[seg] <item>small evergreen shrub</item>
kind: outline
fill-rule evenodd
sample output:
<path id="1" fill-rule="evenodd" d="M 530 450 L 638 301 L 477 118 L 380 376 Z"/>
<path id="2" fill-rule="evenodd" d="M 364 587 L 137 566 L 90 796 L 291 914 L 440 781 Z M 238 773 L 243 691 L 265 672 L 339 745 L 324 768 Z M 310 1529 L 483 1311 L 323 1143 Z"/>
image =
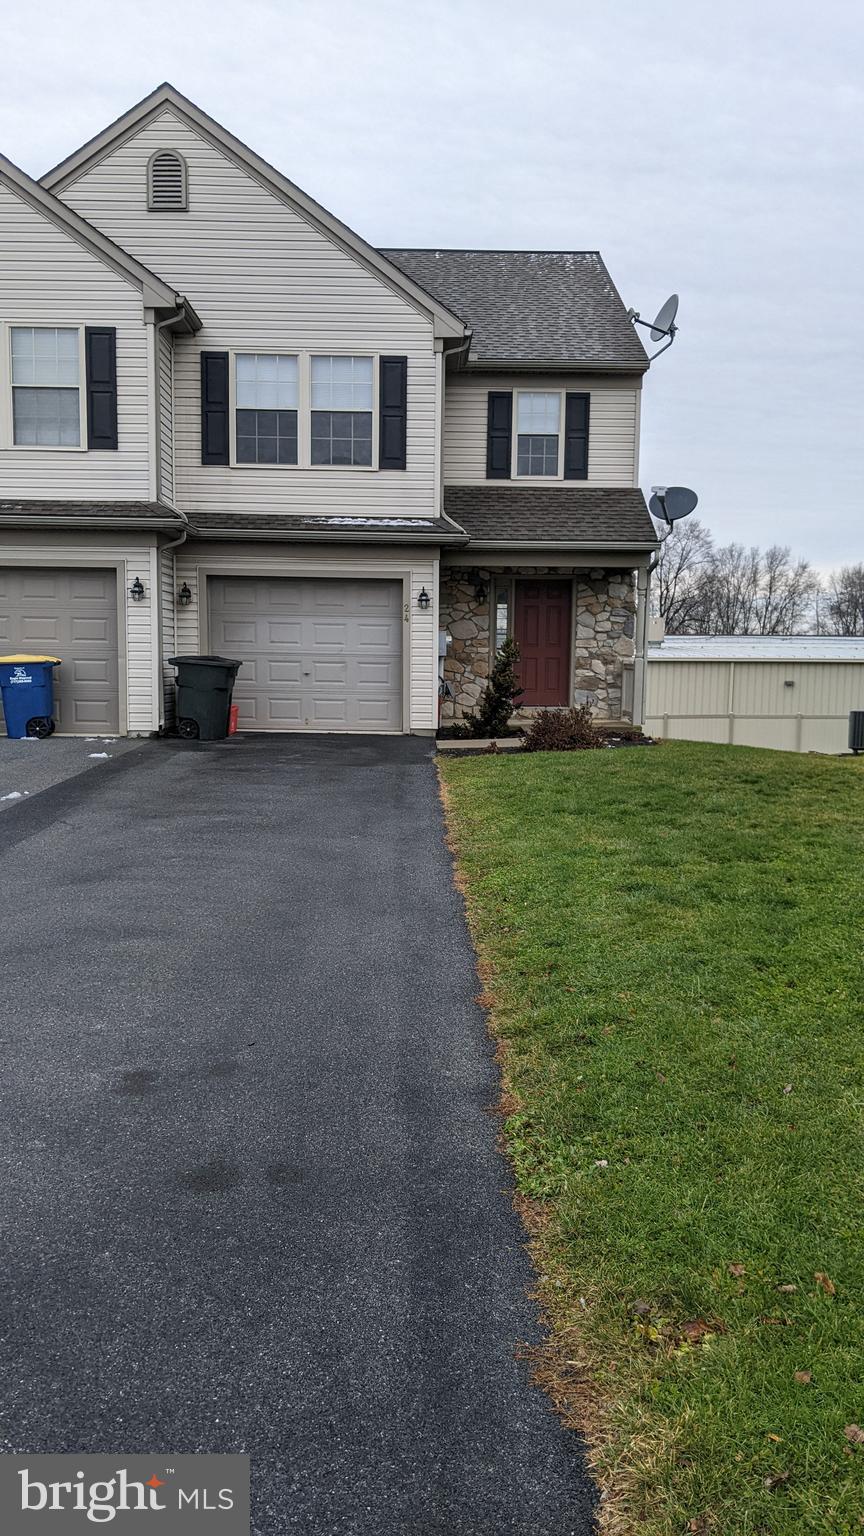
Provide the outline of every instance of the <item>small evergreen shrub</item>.
<path id="1" fill-rule="evenodd" d="M 508 729 L 509 720 L 517 707 L 523 691 L 518 684 L 516 668 L 519 658 L 519 649 L 515 640 L 509 637 L 502 645 L 496 656 L 488 682 L 480 699 L 477 711 L 472 720 L 473 734 L 477 737 L 492 737 L 509 734 Z"/>
<path id="2" fill-rule="evenodd" d="M 523 749 L 530 752 L 543 751 L 568 751 L 600 748 L 603 742 L 594 728 L 590 707 L 586 703 L 575 708 L 540 710 L 523 729 Z"/>

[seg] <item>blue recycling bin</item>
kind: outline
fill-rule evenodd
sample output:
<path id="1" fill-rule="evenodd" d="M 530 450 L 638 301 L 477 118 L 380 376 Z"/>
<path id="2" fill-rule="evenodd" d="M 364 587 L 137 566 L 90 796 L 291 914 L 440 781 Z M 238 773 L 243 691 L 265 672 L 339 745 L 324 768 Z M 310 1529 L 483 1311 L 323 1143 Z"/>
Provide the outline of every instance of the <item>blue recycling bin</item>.
<path id="1" fill-rule="evenodd" d="M 11 738 L 46 737 L 53 733 L 55 726 L 53 715 L 53 670 L 60 663 L 58 658 L 20 654 L 0 657 L 0 684 L 7 735 Z"/>

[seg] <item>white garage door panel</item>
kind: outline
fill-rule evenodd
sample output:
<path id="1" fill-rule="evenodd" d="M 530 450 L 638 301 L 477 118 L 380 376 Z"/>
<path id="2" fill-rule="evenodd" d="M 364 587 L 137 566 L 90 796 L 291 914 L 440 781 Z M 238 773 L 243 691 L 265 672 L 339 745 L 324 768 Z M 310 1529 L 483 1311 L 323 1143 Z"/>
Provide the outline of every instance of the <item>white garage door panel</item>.
<path id="1" fill-rule="evenodd" d="M 241 728 L 266 730 L 399 731 L 402 723 L 402 585 L 399 581 L 309 578 L 277 579 L 233 576 L 209 579 L 210 650 L 242 661 L 234 692 Z"/>
<path id="2" fill-rule="evenodd" d="M 58 731 L 67 733 L 116 732 L 119 722 L 116 572 L 104 569 L 0 567 L 0 653 L 26 651 L 60 656 L 62 664 L 55 672 L 55 717 Z"/>

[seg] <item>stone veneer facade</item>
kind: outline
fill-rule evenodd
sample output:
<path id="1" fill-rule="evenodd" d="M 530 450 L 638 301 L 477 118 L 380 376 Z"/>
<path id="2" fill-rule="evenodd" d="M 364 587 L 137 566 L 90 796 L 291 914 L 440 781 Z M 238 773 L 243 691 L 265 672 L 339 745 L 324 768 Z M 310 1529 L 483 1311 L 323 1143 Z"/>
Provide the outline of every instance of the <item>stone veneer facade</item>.
<path id="1" fill-rule="evenodd" d="M 455 698 L 442 700 L 441 721 L 446 724 L 473 714 L 490 674 L 491 656 L 490 625 L 496 587 L 513 577 L 573 579 L 576 588 L 572 621 L 573 667 L 573 704 L 589 703 L 597 719 L 620 719 L 622 712 L 623 667 L 634 655 L 636 594 L 633 572 L 627 570 L 523 568 L 514 571 L 472 570 L 453 566 L 440 569 L 440 626 L 451 635 L 451 646 L 444 663 L 444 677 L 454 690 Z M 482 602 L 477 595 L 481 581 L 487 592 Z"/>

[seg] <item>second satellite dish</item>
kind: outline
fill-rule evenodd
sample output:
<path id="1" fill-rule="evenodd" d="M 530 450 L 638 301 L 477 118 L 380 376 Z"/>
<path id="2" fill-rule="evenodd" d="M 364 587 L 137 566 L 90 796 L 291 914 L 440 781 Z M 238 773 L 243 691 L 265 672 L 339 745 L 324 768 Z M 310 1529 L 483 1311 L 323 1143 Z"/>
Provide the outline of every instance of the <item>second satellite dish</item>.
<path id="1" fill-rule="evenodd" d="M 661 307 L 655 318 L 650 331 L 650 338 L 655 341 L 673 333 L 679 304 L 678 294 L 672 294 Z"/>

